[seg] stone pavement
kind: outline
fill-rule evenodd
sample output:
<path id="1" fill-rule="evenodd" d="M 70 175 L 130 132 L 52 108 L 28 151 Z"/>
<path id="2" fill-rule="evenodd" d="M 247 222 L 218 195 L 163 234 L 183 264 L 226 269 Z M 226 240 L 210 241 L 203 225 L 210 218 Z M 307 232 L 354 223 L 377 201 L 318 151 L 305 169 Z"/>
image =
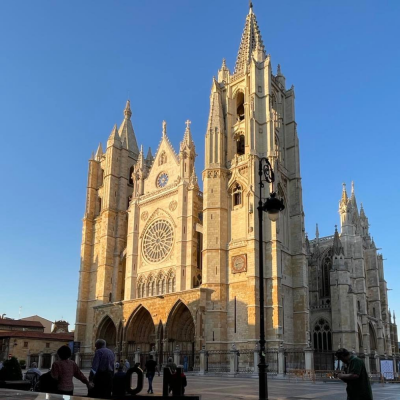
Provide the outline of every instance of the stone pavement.
<path id="1" fill-rule="evenodd" d="M 224 376 L 219 377 L 187 375 L 188 385 L 186 392 L 188 394 L 200 394 L 203 400 L 214 400 L 223 399 L 233 400 L 246 399 L 258 399 L 258 378 L 244 378 L 238 377 L 232 378 Z M 312 399 L 339 400 L 346 400 L 345 384 L 341 382 L 327 383 L 319 382 L 315 383 L 301 381 L 277 379 L 272 378 L 268 380 L 269 396 L 269 400 L 308 400 Z M 400 384 L 387 384 L 383 385 L 376 383 L 372 385 L 374 396 L 374 400 L 400 400 Z M 83 396 L 87 394 L 87 390 L 85 385 L 78 381 L 74 380 L 75 389 L 73 394 Z M 162 394 L 162 377 L 155 376 L 153 383 L 155 394 Z M 147 379 L 144 388 L 141 395 L 146 395 L 147 387 Z M 84 371 L 85 375 L 88 375 L 88 371 Z"/>

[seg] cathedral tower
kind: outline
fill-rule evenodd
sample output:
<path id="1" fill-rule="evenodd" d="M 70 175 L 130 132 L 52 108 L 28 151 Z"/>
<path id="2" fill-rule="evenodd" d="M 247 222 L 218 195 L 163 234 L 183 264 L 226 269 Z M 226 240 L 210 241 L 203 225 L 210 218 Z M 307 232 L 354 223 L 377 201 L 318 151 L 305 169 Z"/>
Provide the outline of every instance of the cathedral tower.
<path id="1" fill-rule="evenodd" d="M 268 157 L 277 176 L 274 187 L 266 188 L 265 196 L 269 195 L 268 190 L 274 190 L 284 199 L 285 209 L 277 223 L 265 218 L 264 223 L 266 306 L 266 329 L 268 345 L 276 348 L 281 342 L 293 346 L 303 346 L 307 343 L 308 317 L 307 262 L 305 254 L 305 244 L 298 140 L 295 121 L 294 88 L 286 89 L 285 80 L 278 65 L 277 74 L 272 73 L 271 57 L 266 52 L 254 12 L 251 5 L 245 25 L 234 70 L 230 72 L 224 59 L 217 78 L 212 81 L 209 118 L 206 135 L 204 180 L 203 251 L 203 286 L 213 290 L 212 301 L 209 305 L 205 335 L 207 344 L 244 341 L 250 344 L 258 338 L 259 327 L 258 290 L 258 223 L 256 209 L 258 201 L 258 162 L 261 157 Z"/>
<path id="2" fill-rule="evenodd" d="M 94 306 L 113 301 L 124 299 L 124 282 L 125 266 L 121 259 L 122 253 L 126 245 L 128 199 L 132 194 L 133 187 L 131 175 L 139 153 L 135 135 L 131 120 L 130 102 L 127 101 L 124 113 L 124 119 L 119 129 L 115 125 L 108 139 L 105 153 L 100 144 L 96 153 L 89 161 L 89 167 L 86 206 L 83 222 L 83 230 L 81 251 L 80 283 L 79 285 L 75 340 L 83 344 L 82 351 L 90 351 L 92 339 L 92 322 L 94 318 Z"/>

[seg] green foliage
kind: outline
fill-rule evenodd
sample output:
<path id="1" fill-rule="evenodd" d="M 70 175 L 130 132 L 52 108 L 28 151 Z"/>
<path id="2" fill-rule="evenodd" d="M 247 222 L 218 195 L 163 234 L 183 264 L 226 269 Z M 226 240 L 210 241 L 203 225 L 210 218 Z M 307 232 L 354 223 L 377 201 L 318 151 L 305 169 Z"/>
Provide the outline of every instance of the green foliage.
<path id="1" fill-rule="evenodd" d="M 21 360 L 20 358 L 19 363 L 21 367 L 21 369 L 25 369 L 26 365 L 26 360 L 22 359 Z"/>
<path id="2" fill-rule="evenodd" d="M 22 380 L 22 373 L 20 364 L 18 361 L 16 357 L 10 357 L 12 358 L 3 362 L 3 367 L 0 371 L 0 380 Z"/>

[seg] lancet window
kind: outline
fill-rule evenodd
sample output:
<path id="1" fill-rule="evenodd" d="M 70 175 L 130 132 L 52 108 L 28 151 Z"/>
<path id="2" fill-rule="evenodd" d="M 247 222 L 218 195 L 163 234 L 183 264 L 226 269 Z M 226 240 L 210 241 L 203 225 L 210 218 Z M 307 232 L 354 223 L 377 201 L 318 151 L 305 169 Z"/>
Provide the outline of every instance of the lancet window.
<path id="1" fill-rule="evenodd" d="M 314 327 L 313 336 L 313 344 L 315 350 L 325 351 L 332 350 L 332 334 L 331 330 L 330 325 L 324 318 L 320 318 L 316 323 Z"/>
<path id="2" fill-rule="evenodd" d="M 242 189 L 240 185 L 238 184 L 236 184 L 233 189 L 232 191 L 233 201 L 233 206 L 237 206 L 242 204 Z"/>
<path id="3" fill-rule="evenodd" d="M 330 295 L 330 272 L 332 265 L 332 250 L 329 250 L 328 252 L 323 259 L 321 265 L 321 273 L 322 271 L 321 278 L 322 282 L 321 283 L 321 294 L 320 292 L 321 297 L 329 297 Z"/>

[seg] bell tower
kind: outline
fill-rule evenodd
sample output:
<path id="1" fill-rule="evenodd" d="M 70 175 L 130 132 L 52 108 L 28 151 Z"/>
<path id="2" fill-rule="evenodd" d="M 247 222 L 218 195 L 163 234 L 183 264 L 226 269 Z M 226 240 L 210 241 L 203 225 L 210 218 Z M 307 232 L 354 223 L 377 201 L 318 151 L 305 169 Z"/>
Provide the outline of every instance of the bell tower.
<path id="1" fill-rule="evenodd" d="M 285 209 L 276 223 L 264 217 L 264 238 L 266 301 L 266 329 L 268 345 L 276 348 L 282 342 L 303 346 L 307 343 L 308 316 L 307 262 L 305 252 L 304 218 L 302 202 L 299 150 L 294 108 L 294 87 L 287 89 L 279 64 L 276 75 L 272 72 L 271 57 L 267 55 L 251 2 L 234 69 L 231 73 L 224 60 L 216 78 L 212 81 L 209 118 L 206 135 L 204 180 L 203 249 L 203 286 L 213 290 L 210 308 L 214 311 L 209 314 L 205 334 L 207 343 L 214 341 L 235 342 L 246 339 L 250 343 L 257 339 L 259 330 L 258 265 L 258 223 L 256 209 L 258 201 L 258 162 L 261 157 L 267 157 L 274 168 L 276 179 L 274 188 L 265 188 L 265 198 L 274 190 L 284 199 Z"/>

